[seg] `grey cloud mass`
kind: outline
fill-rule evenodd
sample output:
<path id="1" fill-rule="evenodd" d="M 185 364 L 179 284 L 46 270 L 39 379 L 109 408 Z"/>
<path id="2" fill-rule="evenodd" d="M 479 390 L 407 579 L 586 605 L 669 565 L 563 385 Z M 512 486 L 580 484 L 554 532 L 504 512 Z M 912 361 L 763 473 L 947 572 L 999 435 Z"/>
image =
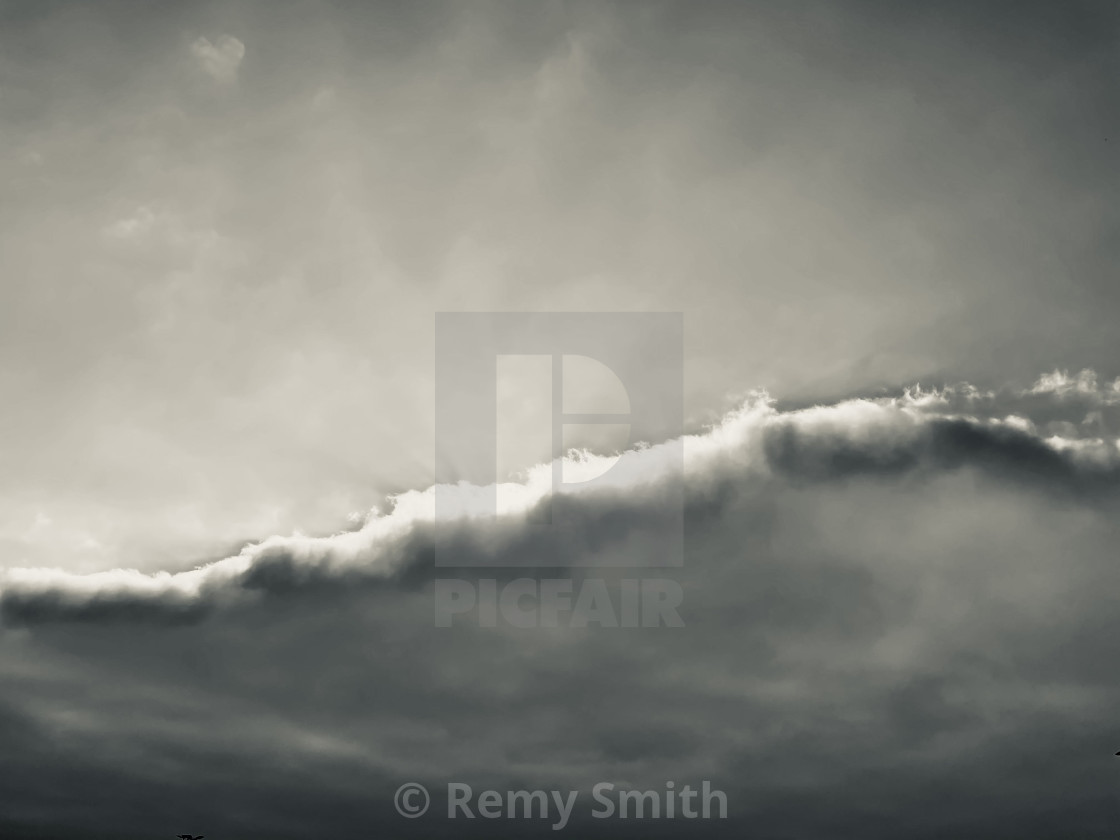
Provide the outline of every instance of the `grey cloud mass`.
<path id="1" fill-rule="evenodd" d="M 475 787 L 588 789 L 591 779 L 656 788 L 666 779 L 714 779 L 734 803 L 728 823 L 688 825 L 689 835 L 831 836 L 839 834 L 1009 837 L 1107 833 L 1114 803 L 1114 636 L 1116 570 L 1117 438 L 1041 436 L 1022 415 L 998 418 L 998 406 L 1043 397 L 1054 412 L 1067 407 L 1069 381 L 1084 404 L 1115 405 L 1117 389 L 1082 378 L 1043 377 L 1034 388 L 998 394 L 963 386 L 781 412 L 763 394 L 687 442 L 687 563 L 672 573 L 686 590 L 685 629 L 432 627 L 431 517 L 422 493 L 404 493 L 392 510 L 336 537 L 271 538 L 207 567 L 177 574 L 8 572 L 0 599 L 6 711 L 5 797 L 24 804 L 16 820 L 39 821 L 62 837 L 80 820 L 116 821 L 114 836 L 140 837 L 170 815 L 234 837 L 301 836 L 326 830 L 339 836 L 552 836 L 541 823 L 404 823 L 388 805 L 401 779 L 420 780 L 437 793 L 446 781 L 468 779 Z M 655 467 L 649 485 L 583 494 L 586 551 L 625 551 L 631 536 L 658 522 Z M 496 521 L 468 521 L 461 533 L 462 550 L 480 553 L 475 577 L 626 576 L 620 568 L 501 568 L 503 551 L 532 556 L 532 537 L 520 532 L 523 513 L 508 512 Z M 681 827 L 653 822 L 603 829 L 583 814 L 571 830 L 598 836 L 678 836 Z M 957 399 L 988 408 L 989 418 L 956 414 Z M 126 813 L 113 806 L 122 796 L 141 803 Z M 658 447 L 632 453 L 655 461 Z"/>
<path id="2" fill-rule="evenodd" d="M 888 478 L 969 470 L 985 478 L 1085 502 L 1111 501 L 1120 489 L 1120 436 L 1105 436 L 1058 417 L 1089 417 L 1103 424 L 1103 411 L 1120 410 L 1120 379 L 1102 386 L 1088 369 L 1075 377 L 1055 371 L 1025 390 L 983 393 L 969 384 L 938 390 L 906 389 L 899 398 L 855 398 L 837 404 L 782 412 L 766 394 L 759 394 L 707 431 L 684 438 L 689 508 L 719 517 L 729 489 L 747 484 L 758 494 L 776 482 L 840 481 L 864 476 Z M 200 619 L 211 609 L 272 591 L 290 591 L 336 579 L 346 584 L 364 578 L 416 583 L 434 574 L 435 487 L 394 496 L 388 513 L 372 510 L 361 527 L 329 536 L 274 536 L 247 546 L 235 555 L 184 571 L 147 573 L 123 568 L 84 574 L 46 568 L 12 568 L 0 575 L 0 620 L 7 624 L 56 620 L 102 621 L 155 619 L 174 623 Z M 558 501 L 580 510 L 578 532 L 552 552 L 546 567 L 615 566 L 627 548 L 627 532 L 655 532 L 667 518 L 661 483 L 673 479 L 662 445 L 623 452 L 622 459 L 633 462 L 623 483 L 572 485 Z M 551 465 L 541 465 L 505 488 L 517 491 L 496 518 L 472 514 L 470 500 L 479 489 L 465 484 L 452 492 L 462 498 L 462 518 L 450 522 L 444 513 L 438 527 L 455 529 L 455 550 L 471 557 L 470 567 L 518 567 L 524 557 L 540 558 L 544 545 L 535 545 L 532 510 L 550 498 Z M 609 464 L 613 458 L 584 451 L 568 456 L 568 464 Z M 999 408 L 1033 408 L 1041 422 L 1014 412 L 999 416 Z"/>
<path id="3" fill-rule="evenodd" d="M 1120 262 L 1120 7 L 1111 2 L 533 2 L 0 0 L 0 838 L 139 840 L 188 832 L 211 840 L 574 836 L 1034 840 L 1114 837 L 1120 820 L 1120 564 Z M 623 449 L 592 438 L 565 465 L 579 474 L 625 458 L 628 477 L 562 493 L 568 539 L 544 543 L 535 524 L 548 506 L 551 464 L 515 463 L 499 517 L 478 516 L 479 487 L 457 486 L 460 519 L 434 522 L 434 312 L 682 312 L 684 328 L 684 565 L 673 569 L 624 566 L 673 536 L 667 441 Z M 631 578 L 665 577 L 681 584 L 679 627 L 436 625 L 437 534 L 464 581 L 599 583 L 616 592 Z M 727 794 L 727 820 L 593 820 L 591 785 L 660 790 L 707 780 Z M 578 790 L 580 802 L 564 832 L 544 820 L 444 819 L 449 781 L 484 789 Z M 392 795 L 406 781 L 429 787 L 433 811 L 414 821 L 396 813 Z"/>

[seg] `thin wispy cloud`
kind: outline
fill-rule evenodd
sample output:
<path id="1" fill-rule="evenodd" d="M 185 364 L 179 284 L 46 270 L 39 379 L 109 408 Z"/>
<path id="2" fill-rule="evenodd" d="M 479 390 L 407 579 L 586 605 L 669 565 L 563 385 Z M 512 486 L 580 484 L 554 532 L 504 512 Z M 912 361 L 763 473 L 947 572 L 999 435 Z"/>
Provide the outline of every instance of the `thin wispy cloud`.
<path id="1" fill-rule="evenodd" d="M 245 54 L 245 46 L 242 41 L 232 35 L 221 35 L 213 41 L 204 36 L 199 37 L 189 45 L 191 53 L 202 70 L 218 83 L 229 84 L 236 81 L 241 63 Z"/>

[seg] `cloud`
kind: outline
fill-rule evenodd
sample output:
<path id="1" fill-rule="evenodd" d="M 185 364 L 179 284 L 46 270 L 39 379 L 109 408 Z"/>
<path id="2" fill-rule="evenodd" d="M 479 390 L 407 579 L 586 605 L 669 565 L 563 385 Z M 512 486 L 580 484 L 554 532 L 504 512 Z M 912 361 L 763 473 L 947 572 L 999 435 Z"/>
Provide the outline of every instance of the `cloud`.
<path id="1" fill-rule="evenodd" d="M 217 82 L 227 84 L 236 81 L 239 68 L 245 53 L 245 44 L 234 36 L 222 35 L 213 42 L 201 35 L 190 46 L 191 52 L 201 68 Z"/>
<path id="2" fill-rule="evenodd" d="M 686 564 L 667 573 L 683 585 L 685 628 L 654 631 L 433 627 L 432 489 L 402 493 L 387 513 L 371 513 L 355 530 L 323 537 L 272 537 L 198 570 L 152 574 L 121 570 L 82 575 L 43 569 L 8 570 L 3 583 L 0 665 L 6 688 L 0 728 L 13 733 L 0 764 L 0 796 L 31 810 L 59 837 L 76 836 L 83 821 L 119 826 L 118 837 L 143 837 L 175 817 L 216 835 L 293 838 L 328 829 L 332 836 L 502 836 L 551 831 L 523 821 L 466 826 L 435 817 L 407 825 L 391 810 L 392 792 L 406 780 L 428 784 L 438 810 L 447 780 L 484 787 L 588 790 L 597 780 L 644 788 L 705 778 L 727 791 L 732 813 L 726 824 L 689 825 L 690 835 L 819 836 L 845 830 L 884 840 L 919 825 L 918 836 L 1009 837 L 1099 833 L 1112 815 L 1111 755 L 1120 739 L 1113 717 L 1120 686 L 1114 663 L 1117 514 L 1115 458 L 1095 454 L 1095 437 L 1044 437 L 1031 419 L 993 420 L 999 401 L 1060 400 L 1014 388 L 988 394 L 961 387 L 788 410 L 757 394 L 709 430 L 687 437 Z M 549 568 L 487 567 L 541 550 L 524 516 L 542 493 L 544 469 L 531 473 L 497 521 L 474 515 L 467 486 L 455 540 L 482 567 L 455 570 L 465 577 L 624 577 L 635 572 L 604 565 L 639 546 L 662 518 L 657 488 L 665 473 L 656 445 L 625 454 L 643 467 L 634 483 L 564 496 L 578 514 L 572 543 L 604 566 L 569 569 L 562 550 Z M 585 813 L 574 815 L 573 831 L 602 831 Z M 52 806 L 62 783 L 75 792 L 65 809 Z M 964 417 L 955 410 L 970 394 L 978 412 Z"/>
<path id="3" fill-rule="evenodd" d="M 132 214 L 118 219 L 108 225 L 103 229 L 103 233 L 113 239 L 128 240 L 142 237 L 152 230 L 159 220 L 156 213 L 149 206 L 141 206 Z"/>
<path id="4" fill-rule="evenodd" d="M 708 431 L 685 437 L 687 503 L 692 510 L 722 504 L 730 487 L 772 488 L 776 482 L 808 483 L 870 477 L 931 476 L 960 469 L 1055 496 L 1086 500 L 1114 497 L 1120 487 L 1120 439 L 1053 433 L 1085 431 L 1064 421 L 995 414 L 997 406 L 1034 409 L 1034 415 L 1052 417 L 1073 396 L 1097 406 L 1113 405 L 1113 388 L 1097 388 L 1095 373 L 1083 372 L 1072 389 L 1058 373 L 1027 390 L 984 393 L 969 385 L 930 391 L 910 387 L 897 397 L 847 400 L 831 405 L 782 412 L 766 394 L 756 394 Z M 371 512 L 357 529 L 328 536 L 274 536 L 246 546 L 239 553 L 187 571 L 150 573 L 124 569 L 87 574 L 40 568 L 11 568 L 0 576 L 0 619 L 9 624 L 50 621 L 165 620 L 175 623 L 200 619 L 213 609 L 304 586 L 370 579 L 396 585 L 431 578 L 436 488 L 397 494 L 388 513 Z M 631 535 L 653 533 L 667 521 L 661 484 L 672 479 L 667 446 L 642 446 L 624 453 L 614 479 L 587 485 L 573 484 L 557 501 L 575 511 L 578 531 L 546 557 L 550 566 L 610 566 L 622 561 Z M 521 482 L 502 484 L 500 516 L 487 518 L 484 489 L 464 483 L 448 490 L 448 506 L 459 505 L 454 533 L 456 548 L 470 566 L 518 566 L 521 555 L 541 556 L 528 515 L 550 495 L 551 465 L 539 465 Z M 567 475 L 598 474 L 615 458 L 574 451 L 565 459 Z"/>
<path id="5" fill-rule="evenodd" d="M 12 3 L 0 31 L 6 154 L 0 432 L 0 565 L 30 568 L 0 585 L 0 836 L 129 840 L 188 832 L 213 838 L 534 835 L 535 824 L 401 820 L 388 803 L 402 781 L 557 787 L 709 778 L 729 790 L 732 820 L 719 826 L 576 823 L 572 836 L 677 834 L 760 837 L 1105 837 L 1115 830 L 1118 511 L 1109 467 L 1120 424 L 1103 366 L 1095 385 L 1077 372 L 1117 359 L 1118 14 L 1115 3 L 1017 4 L 1014 15 L 989 4 L 462 4 L 371 3 L 203 5 Z M 791 403 L 758 401 L 690 442 L 683 629 L 661 633 L 432 626 L 431 517 L 420 508 L 384 539 L 339 517 L 409 487 L 422 502 L 431 456 L 431 311 L 683 309 L 690 338 L 687 412 L 720 405 L 728 387 L 760 382 Z M 658 525 L 655 470 L 632 487 L 568 497 L 590 555 L 634 553 Z M 463 518 L 460 549 L 483 561 L 538 548 L 513 507 L 496 524 Z M 249 37 L 247 73 L 207 70 L 223 32 Z M 329 109 L 313 105 L 321 84 L 338 89 Z M 56 523 L 24 538 L 38 509 Z M 921 380 L 912 397 L 876 388 Z M 194 247 L 193 231 L 215 231 L 215 247 Z M 517 485 L 511 502 L 532 504 L 533 487 Z M 105 548 L 83 553 L 84 533 Z"/>

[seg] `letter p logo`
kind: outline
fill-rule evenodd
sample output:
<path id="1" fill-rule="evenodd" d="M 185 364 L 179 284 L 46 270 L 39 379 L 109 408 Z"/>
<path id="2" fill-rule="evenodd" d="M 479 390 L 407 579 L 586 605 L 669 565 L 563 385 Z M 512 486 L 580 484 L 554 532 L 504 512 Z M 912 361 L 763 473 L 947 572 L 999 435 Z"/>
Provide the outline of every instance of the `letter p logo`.
<path id="1" fill-rule="evenodd" d="M 579 545 L 592 535 L 588 511 L 595 505 L 624 509 L 627 496 L 646 491 L 656 496 L 656 514 L 640 528 L 647 540 L 640 551 L 621 552 L 607 562 L 611 565 L 676 566 L 683 564 L 683 452 L 682 448 L 683 342 L 681 313 L 437 313 L 436 318 L 436 566 L 476 566 L 485 559 L 456 545 L 451 533 L 465 518 L 498 517 L 504 513 L 522 516 L 536 529 L 533 545 L 547 547 L 542 553 L 498 562 L 502 565 L 583 565 L 604 563 L 604 552 L 582 552 Z M 570 449 L 585 447 L 616 454 L 572 460 L 563 457 Z M 626 523 L 627 537 L 641 539 L 633 510 Z M 510 481 L 511 469 L 541 464 L 518 481 Z"/>

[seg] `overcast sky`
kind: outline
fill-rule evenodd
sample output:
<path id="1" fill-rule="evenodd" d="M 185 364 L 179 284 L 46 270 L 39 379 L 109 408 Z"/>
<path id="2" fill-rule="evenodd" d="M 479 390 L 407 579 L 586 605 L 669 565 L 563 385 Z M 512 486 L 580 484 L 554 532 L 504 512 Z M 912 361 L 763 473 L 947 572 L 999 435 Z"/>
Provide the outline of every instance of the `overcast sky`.
<path id="1" fill-rule="evenodd" d="M 733 819 L 724 824 L 644 825 L 641 834 L 761 837 L 1113 837 L 1120 821 L 1117 517 L 1120 476 L 1120 204 L 1120 9 L 1114 3 L 636 2 L 0 2 L 0 834 L 16 838 L 145 837 L 191 832 L 208 838 L 551 835 L 547 825 L 404 820 L 392 810 L 392 790 L 405 781 L 585 790 L 602 779 L 645 786 L 709 779 L 729 793 Z M 433 627 L 434 324 L 437 311 L 682 312 L 684 328 L 685 628 L 542 630 Z M 661 517 L 656 448 L 630 453 L 645 480 L 576 502 L 585 531 L 563 561 L 595 566 L 637 551 Z M 533 551 L 534 532 L 512 513 L 491 534 L 477 522 L 465 531 L 463 552 Z M 630 836 L 634 825 L 569 827 L 580 836 Z"/>

